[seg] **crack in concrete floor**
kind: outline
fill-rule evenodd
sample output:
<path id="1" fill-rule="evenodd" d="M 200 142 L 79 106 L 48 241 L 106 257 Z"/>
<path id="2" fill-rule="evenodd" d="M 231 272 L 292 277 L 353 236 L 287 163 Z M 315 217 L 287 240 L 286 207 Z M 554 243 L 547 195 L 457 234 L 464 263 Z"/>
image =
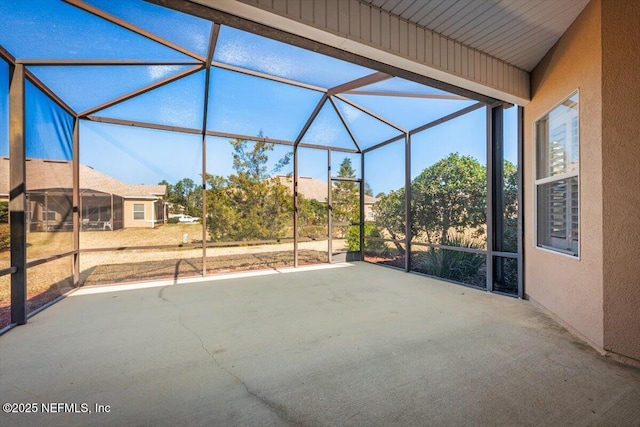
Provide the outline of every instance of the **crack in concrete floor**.
<path id="1" fill-rule="evenodd" d="M 173 301 L 165 297 L 164 292 L 169 286 L 163 286 L 158 293 L 158 297 L 164 302 L 172 304 L 178 311 L 178 320 L 182 328 L 192 333 L 198 339 L 200 346 L 219 369 L 223 371 L 242 385 L 248 395 L 255 399 L 270 410 L 278 419 L 291 426 L 302 426 L 303 424 L 292 419 L 285 407 L 279 404 L 275 403 L 251 390 L 245 382 L 234 373 L 224 366 L 220 364 L 214 353 L 209 350 L 205 345 L 199 333 L 185 324 L 182 316 L 183 310 L 180 306 Z"/>

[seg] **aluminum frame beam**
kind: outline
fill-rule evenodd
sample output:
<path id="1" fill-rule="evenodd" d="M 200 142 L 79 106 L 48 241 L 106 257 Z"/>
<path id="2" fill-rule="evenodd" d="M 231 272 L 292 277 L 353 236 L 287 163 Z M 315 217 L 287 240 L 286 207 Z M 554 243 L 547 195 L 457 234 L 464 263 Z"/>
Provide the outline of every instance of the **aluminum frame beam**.
<path id="1" fill-rule="evenodd" d="M 480 102 L 472 105 L 464 108 L 455 112 L 442 117 L 439 119 L 433 121 L 409 131 L 409 135 L 413 135 L 441 124 L 461 116 L 479 109 L 484 107 L 487 105 Z"/>
<path id="2" fill-rule="evenodd" d="M 74 118 L 73 139 L 72 164 L 73 171 L 72 174 L 73 183 L 72 196 L 72 210 L 73 232 L 73 243 L 74 247 L 73 262 L 73 281 L 74 287 L 80 286 L 80 259 L 79 255 L 80 245 L 80 194 L 79 147 L 79 138 L 80 118 Z"/>
<path id="3" fill-rule="evenodd" d="M 333 258 L 332 229 L 333 227 L 332 214 L 333 206 L 332 189 L 333 187 L 331 171 L 332 165 L 332 151 L 327 149 L 327 215 L 328 235 L 328 262 L 332 264 Z"/>
<path id="4" fill-rule="evenodd" d="M 25 324 L 27 320 L 27 256 L 26 249 L 27 245 L 26 224 L 26 167 L 25 134 L 25 71 L 23 65 L 10 66 L 9 112 L 10 186 L 9 208 L 10 226 L 10 244 L 11 266 L 17 269 L 11 276 L 11 324 Z"/>
<path id="5" fill-rule="evenodd" d="M 314 109 L 312 113 L 294 141 L 294 147 L 297 147 L 306 133 L 325 104 L 329 97 L 325 92 L 321 98 Z"/>
<path id="6" fill-rule="evenodd" d="M 164 60 L 152 60 L 130 59 L 50 59 L 28 58 L 15 59 L 15 63 L 30 66 L 89 66 L 93 65 L 116 66 L 125 66 L 138 65 L 142 66 L 153 65 L 161 65 L 165 66 L 178 65 L 201 65 L 203 62 L 186 60 L 182 61 L 172 60 L 168 61 Z"/>
<path id="7" fill-rule="evenodd" d="M 372 74 L 356 79 L 334 87 L 327 90 L 328 95 L 334 95 L 342 93 L 362 87 L 366 86 L 382 81 L 392 78 L 393 76 L 385 73 L 377 72 Z"/>
<path id="8" fill-rule="evenodd" d="M 405 272 L 411 272 L 411 223 L 412 219 L 411 212 L 411 136 L 409 133 L 405 133 L 405 207 Z"/>
<path id="9" fill-rule="evenodd" d="M 524 238 L 524 173 L 525 166 L 524 155 L 524 108 L 520 106 L 517 107 L 517 147 L 518 169 L 517 183 L 518 187 L 518 202 L 517 235 L 518 257 L 517 265 L 518 271 L 518 298 L 525 298 L 524 263 L 525 259 Z"/>
<path id="10" fill-rule="evenodd" d="M 205 58 L 178 45 L 141 28 L 123 19 L 119 18 L 104 11 L 103 10 L 88 4 L 80 0 L 63 0 L 63 1 L 84 11 L 92 14 L 96 16 L 151 40 L 181 53 L 202 62 L 205 62 Z"/>
<path id="11" fill-rule="evenodd" d="M 299 217 L 299 199 L 298 192 L 299 170 L 299 163 L 298 146 L 294 144 L 293 155 L 293 186 L 292 190 L 293 194 L 293 225 L 294 247 L 294 268 L 298 267 L 299 260 L 298 255 L 298 245 L 299 223 L 298 225 Z"/>
<path id="12" fill-rule="evenodd" d="M 206 276 L 207 268 L 206 256 L 207 252 L 207 185 L 207 126 L 211 65 L 216 46 L 220 28 L 220 24 L 213 24 L 211 28 L 205 66 L 205 80 L 203 102 L 203 119 L 201 136 L 202 152 L 202 244 L 202 276 Z"/>
<path id="13" fill-rule="evenodd" d="M 380 72 L 399 77 L 459 95 L 469 99 L 473 99 L 491 104 L 499 100 L 481 94 L 403 69 L 399 68 L 368 58 L 326 45 L 314 40 L 285 32 L 264 24 L 238 17 L 231 14 L 196 3 L 179 0 L 145 0 L 152 3 L 215 22 L 233 27 L 319 53 L 369 68 Z"/>
<path id="14" fill-rule="evenodd" d="M 88 115 L 79 118 L 86 120 L 103 123 L 113 124 L 151 129 L 163 130 L 167 131 L 191 134 L 201 134 L 202 130 L 200 129 L 187 128 L 174 126 L 157 124 L 152 123 L 129 120 L 118 119 L 101 117 L 99 116 Z"/>
<path id="15" fill-rule="evenodd" d="M 486 110 L 486 172 L 487 179 L 486 206 L 487 245 L 486 266 L 486 291 L 492 291 L 494 283 L 494 264 L 493 259 L 494 237 L 494 214 L 495 210 L 493 206 L 495 182 L 494 177 L 494 145 L 495 141 L 494 134 L 495 116 L 494 107 L 488 107 Z"/>
<path id="16" fill-rule="evenodd" d="M 174 75 L 165 78 L 157 82 L 145 86 L 99 105 L 91 108 L 80 113 L 79 116 L 84 117 L 126 101 L 140 95 L 181 79 L 204 69 L 204 65 L 197 65 Z"/>
<path id="17" fill-rule="evenodd" d="M 10 64 L 15 64 L 16 60 L 14 56 L 7 51 L 4 47 L 0 45 L 0 58 L 1 58 Z"/>
<path id="18" fill-rule="evenodd" d="M 428 123 L 407 132 L 410 136 L 431 128 L 481 108 L 485 107 L 485 104 L 479 102 L 470 106 L 464 108 L 441 118 Z M 405 136 L 401 134 L 396 136 L 363 150 L 364 153 L 370 152 L 394 142 L 401 140 Z"/>
<path id="19" fill-rule="evenodd" d="M 25 68 L 25 78 L 32 83 L 43 92 L 70 115 L 75 118 L 77 115 L 76 111 L 72 109 L 69 105 L 47 86 L 29 70 Z"/>
<path id="20" fill-rule="evenodd" d="M 407 132 L 407 130 L 375 113 L 339 94 L 336 94 L 335 97 L 340 100 L 368 115 L 389 126 L 394 128 L 399 131 L 403 133 Z"/>
<path id="21" fill-rule="evenodd" d="M 342 124 L 346 130 L 349 135 L 349 136 L 356 147 L 357 151 L 360 152 L 362 151 L 360 146 L 357 141 L 357 140 L 350 127 L 346 121 L 344 117 L 338 108 L 334 100 L 333 101 L 333 97 L 329 97 L 329 100 L 334 110 L 338 116 Z"/>
<path id="22" fill-rule="evenodd" d="M 469 100 L 469 98 L 466 98 L 459 95 L 451 94 L 424 94 L 416 93 L 394 92 L 371 91 L 357 90 L 352 90 L 342 93 L 346 94 L 356 95 L 377 96 L 385 96 L 392 97 L 411 98 L 432 99 L 447 100 Z"/>
<path id="23" fill-rule="evenodd" d="M 218 68 L 236 72 L 259 78 L 302 88 L 320 92 L 326 93 L 327 89 L 322 87 L 309 84 L 261 72 L 252 70 L 242 67 L 223 63 L 216 61 L 212 61 L 212 65 Z"/>

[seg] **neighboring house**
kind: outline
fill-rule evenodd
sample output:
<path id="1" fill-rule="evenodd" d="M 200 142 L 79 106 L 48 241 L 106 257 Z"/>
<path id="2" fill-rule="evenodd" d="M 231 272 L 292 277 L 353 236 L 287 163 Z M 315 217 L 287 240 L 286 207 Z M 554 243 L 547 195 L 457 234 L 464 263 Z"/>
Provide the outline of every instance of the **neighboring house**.
<path id="1" fill-rule="evenodd" d="M 326 203 L 328 194 L 328 182 L 309 177 L 301 177 L 298 178 L 298 193 L 307 199 L 313 199 L 321 202 Z M 374 221 L 373 206 L 379 199 L 376 198 L 365 194 L 364 199 L 364 211 L 365 221 Z M 293 191 L 293 178 L 290 176 L 283 176 L 279 175 L 280 182 L 284 185 L 288 187 L 290 191 Z"/>
<path id="2" fill-rule="evenodd" d="M 164 200 L 166 185 L 144 185 L 128 184 L 85 165 L 80 165 L 80 222 L 82 230 L 113 230 L 140 227 L 152 228 L 157 224 L 166 223 L 167 209 Z M 27 226 L 29 231 L 73 230 L 72 214 L 73 198 L 72 192 L 73 174 L 72 163 L 67 161 L 33 159 L 26 162 L 27 189 Z M 8 200 L 9 192 L 9 158 L 0 158 L 0 201 Z"/>

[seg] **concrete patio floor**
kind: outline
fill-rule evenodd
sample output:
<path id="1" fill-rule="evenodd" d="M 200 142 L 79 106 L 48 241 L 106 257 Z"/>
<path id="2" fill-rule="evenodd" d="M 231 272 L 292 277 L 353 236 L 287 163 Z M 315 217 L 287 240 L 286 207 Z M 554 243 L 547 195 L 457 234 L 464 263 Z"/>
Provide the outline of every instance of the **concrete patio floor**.
<path id="1" fill-rule="evenodd" d="M 28 324 L 14 329 L 0 337 L 0 401 L 37 404 L 38 414 L 0 414 L 0 425 L 146 425 L 259 426 L 280 425 L 324 426 L 457 425 L 640 425 L 640 370 L 610 361 L 582 343 L 526 301 L 522 301 L 369 264 L 359 263 L 336 268 L 281 273 L 124 290 L 113 288 L 85 288 L 33 317 Z M 43 403 L 87 404 L 91 413 L 41 413 Z M 109 405 L 109 412 L 95 413 L 95 404 Z"/>

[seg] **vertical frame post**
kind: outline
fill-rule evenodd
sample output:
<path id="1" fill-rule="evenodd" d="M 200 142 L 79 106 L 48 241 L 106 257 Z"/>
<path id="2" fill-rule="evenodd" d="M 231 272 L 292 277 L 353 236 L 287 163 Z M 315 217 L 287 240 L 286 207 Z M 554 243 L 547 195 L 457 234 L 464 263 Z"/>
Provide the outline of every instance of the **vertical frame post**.
<path id="1" fill-rule="evenodd" d="M 332 263 L 333 250 L 332 245 L 332 183 L 331 176 L 332 178 L 331 163 L 332 161 L 331 156 L 331 150 L 327 150 L 327 183 L 328 187 L 327 194 L 327 223 L 328 231 L 327 235 L 328 239 L 328 262 Z"/>
<path id="2" fill-rule="evenodd" d="M 405 271 L 408 272 L 411 270 L 411 223 L 412 219 L 411 214 L 411 153 L 410 136 L 408 132 L 405 132 L 404 140 L 405 138 Z"/>
<path id="3" fill-rule="evenodd" d="M 202 137 L 202 273 L 201 271 L 202 276 L 206 276 L 207 272 L 206 258 L 207 254 L 207 205 L 206 184 L 207 174 L 206 163 L 207 154 L 206 133 L 206 129 Z M 208 77 L 209 70 L 206 71 Z M 208 80 L 206 86 L 208 88 Z"/>
<path id="4" fill-rule="evenodd" d="M 360 240 L 359 238 L 360 246 L 360 260 L 363 261 L 365 260 L 365 229 L 366 231 L 365 222 L 365 191 L 366 187 L 365 182 L 365 170 L 364 153 L 360 152 L 361 168 L 360 193 Z"/>
<path id="5" fill-rule="evenodd" d="M 25 100 L 24 87 L 25 73 L 24 66 L 20 64 L 10 65 L 9 111 L 10 121 L 9 127 L 10 153 L 10 194 L 9 201 L 10 223 L 10 245 L 11 265 L 18 269 L 11 277 L 11 323 L 18 324 L 25 324 L 27 320 L 26 302 L 27 290 L 27 276 L 26 265 L 27 261 L 26 246 L 26 175 L 25 124 Z"/>
<path id="6" fill-rule="evenodd" d="M 110 202 L 111 222 L 111 231 L 113 231 L 114 227 L 115 220 L 114 218 L 115 214 L 114 207 L 114 198 L 113 194 L 111 194 L 110 198 Z M 124 213 L 122 211 L 122 223 L 124 223 Z M 120 225 L 124 228 L 124 224 Z M 122 206 L 122 210 L 124 209 Z M 88 212 L 87 215 L 88 217 Z"/>
<path id="7" fill-rule="evenodd" d="M 494 176 L 493 135 L 494 131 L 493 126 L 494 107 L 490 105 L 486 107 L 486 154 L 487 158 L 486 169 L 486 215 L 487 235 L 486 240 L 487 244 L 486 263 L 486 291 L 492 291 L 494 275 L 493 268 L 493 250 L 494 236 L 493 232 L 494 216 L 493 200 L 494 182 Z"/>
<path id="8" fill-rule="evenodd" d="M 524 298 L 524 244 L 523 240 L 524 232 L 524 165 L 523 132 L 524 108 L 518 105 L 517 118 L 517 146 L 518 170 L 517 174 L 518 198 L 517 238 L 518 252 L 517 264 L 518 274 L 518 298 Z"/>
<path id="9" fill-rule="evenodd" d="M 491 175 L 493 191 L 492 192 L 492 218 L 493 222 L 492 241 L 492 252 L 502 252 L 504 248 L 504 214 L 503 210 L 504 206 L 504 136 L 503 127 L 504 107 L 500 105 L 492 108 L 492 168 Z M 502 263 L 495 263 L 495 258 L 492 253 L 493 278 L 489 290 L 493 290 L 493 286 L 498 278 L 502 281 L 504 271 Z"/>
<path id="10" fill-rule="evenodd" d="M 74 244 L 73 267 L 73 279 L 74 287 L 80 286 L 80 256 L 79 252 L 80 248 L 80 187 L 79 164 L 79 131 L 80 121 L 76 116 L 74 120 L 72 159 L 72 177 L 73 181 L 72 188 L 72 207 L 73 237 Z M 111 220 L 113 224 L 113 207 L 111 207 Z"/>
<path id="11" fill-rule="evenodd" d="M 48 212 L 49 209 L 48 204 L 48 197 L 49 191 L 45 189 L 44 194 L 44 229 L 45 231 L 49 231 L 49 227 Z"/>
<path id="12" fill-rule="evenodd" d="M 207 253 L 207 185 L 207 143 L 206 139 L 208 110 L 209 96 L 211 64 L 217 42 L 217 38 L 220 30 L 220 24 L 213 24 L 211 29 L 205 66 L 205 77 L 203 109 L 202 140 L 202 166 L 201 170 L 202 174 L 202 261 L 202 268 L 201 275 L 206 277 L 207 271 L 206 259 Z"/>
<path id="13" fill-rule="evenodd" d="M 293 188 L 293 222 L 294 244 L 294 268 L 298 267 L 298 219 L 299 214 L 298 207 L 298 184 L 299 178 L 298 163 L 298 146 L 296 145 L 294 146 L 293 167 L 294 171 Z"/>

